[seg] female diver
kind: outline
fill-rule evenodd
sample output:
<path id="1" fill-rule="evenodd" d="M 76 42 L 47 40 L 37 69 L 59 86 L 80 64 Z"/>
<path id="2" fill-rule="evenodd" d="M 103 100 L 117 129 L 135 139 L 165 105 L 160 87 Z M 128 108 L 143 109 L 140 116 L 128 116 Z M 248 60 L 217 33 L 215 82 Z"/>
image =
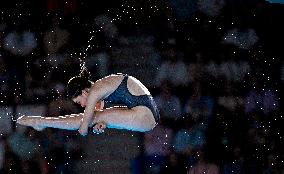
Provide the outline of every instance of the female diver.
<path id="1" fill-rule="evenodd" d="M 29 116 L 23 116 L 17 119 L 17 123 L 23 125 L 32 127 L 37 130 L 41 130 L 47 127 L 71 130 L 78 130 L 81 135 L 87 135 L 89 127 L 93 127 L 93 132 L 98 133 L 103 133 L 105 128 L 113 128 L 144 132 L 153 129 L 159 121 L 159 111 L 153 98 L 148 90 L 140 81 L 133 77 L 126 74 L 113 74 L 102 78 L 94 82 L 89 80 L 89 74 L 87 70 L 83 69 L 79 76 L 76 76 L 70 79 L 67 86 L 68 95 L 74 102 L 79 104 L 85 108 L 84 113 L 73 114 L 55 117 Z"/>

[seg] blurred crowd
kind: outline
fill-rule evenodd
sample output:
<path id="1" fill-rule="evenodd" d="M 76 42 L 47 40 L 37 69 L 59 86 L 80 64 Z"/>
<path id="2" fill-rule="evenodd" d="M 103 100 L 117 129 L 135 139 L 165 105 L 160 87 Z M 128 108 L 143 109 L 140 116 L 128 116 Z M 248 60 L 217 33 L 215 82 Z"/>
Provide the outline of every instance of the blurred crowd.
<path id="1" fill-rule="evenodd" d="M 164 173 L 215 174 L 222 173 L 253 174 L 284 174 L 283 135 L 281 131 L 283 105 L 280 100 L 284 81 L 284 66 L 282 48 L 277 42 L 284 37 L 279 23 L 284 15 L 282 5 L 259 0 L 250 1 L 234 0 L 197 0 L 193 1 L 169 0 L 162 2 L 114 2 L 103 11 L 102 6 L 111 2 L 107 1 L 95 7 L 95 2 L 80 2 L 76 0 L 59 1 L 47 0 L 44 6 L 33 0 L 28 3 L 16 3 L 16 11 L 3 8 L 0 24 L 0 80 L 1 108 L 12 107 L 11 114 L 13 119 L 18 117 L 17 106 L 29 104 L 36 105 L 43 104 L 42 114 L 46 116 L 55 116 L 76 113 L 83 110 L 66 97 L 66 85 L 69 79 L 78 74 L 83 65 L 91 72 L 93 81 L 112 73 L 126 73 L 138 78 L 151 92 L 160 110 L 161 121 L 156 128 L 142 135 L 142 153 L 131 161 L 131 173 Z M 11 131 L 1 132 L 0 149 L 0 173 L 73 173 L 72 164 L 82 157 L 83 151 L 80 138 L 76 133 L 48 128 L 41 133 L 29 128 L 19 132 L 11 119 Z"/>

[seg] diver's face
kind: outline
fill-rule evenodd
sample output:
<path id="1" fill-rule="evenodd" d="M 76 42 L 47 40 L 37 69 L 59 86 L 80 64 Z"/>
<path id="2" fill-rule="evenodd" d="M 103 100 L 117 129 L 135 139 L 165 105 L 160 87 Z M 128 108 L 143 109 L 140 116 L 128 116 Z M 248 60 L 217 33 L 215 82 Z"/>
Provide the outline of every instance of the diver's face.
<path id="1" fill-rule="evenodd" d="M 77 97 L 72 99 L 73 101 L 74 102 L 80 105 L 82 106 L 80 107 L 86 107 L 88 95 L 89 94 L 87 89 L 83 90 L 82 89 L 82 94 L 78 96 Z"/>

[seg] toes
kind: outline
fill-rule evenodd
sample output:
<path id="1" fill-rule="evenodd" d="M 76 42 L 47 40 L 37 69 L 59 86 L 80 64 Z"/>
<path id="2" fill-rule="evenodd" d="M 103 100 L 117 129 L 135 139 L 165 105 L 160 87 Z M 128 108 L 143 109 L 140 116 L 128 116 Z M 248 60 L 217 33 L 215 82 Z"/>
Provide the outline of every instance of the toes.
<path id="1" fill-rule="evenodd" d="M 35 119 L 35 117 L 23 116 L 19 117 L 16 121 L 16 123 L 24 126 L 30 126 L 34 128 L 34 129 L 38 131 L 42 131 L 45 127 L 41 126 L 38 126 L 38 120 Z"/>
<path id="2" fill-rule="evenodd" d="M 16 121 L 17 123 L 22 121 L 23 120 L 23 116 L 19 117 Z"/>
<path id="3" fill-rule="evenodd" d="M 16 120 L 16 123 L 23 125 L 27 124 L 27 123 L 26 119 L 22 116 L 20 117 Z"/>

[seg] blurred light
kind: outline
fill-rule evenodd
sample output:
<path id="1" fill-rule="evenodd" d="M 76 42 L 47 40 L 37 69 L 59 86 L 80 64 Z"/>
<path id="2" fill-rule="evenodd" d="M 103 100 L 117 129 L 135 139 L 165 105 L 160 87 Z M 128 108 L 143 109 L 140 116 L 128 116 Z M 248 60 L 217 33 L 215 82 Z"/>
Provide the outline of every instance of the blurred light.
<path id="1" fill-rule="evenodd" d="M 277 3 L 284 4 L 284 0 L 267 0 L 268 2 L 273 3 Z"/>

